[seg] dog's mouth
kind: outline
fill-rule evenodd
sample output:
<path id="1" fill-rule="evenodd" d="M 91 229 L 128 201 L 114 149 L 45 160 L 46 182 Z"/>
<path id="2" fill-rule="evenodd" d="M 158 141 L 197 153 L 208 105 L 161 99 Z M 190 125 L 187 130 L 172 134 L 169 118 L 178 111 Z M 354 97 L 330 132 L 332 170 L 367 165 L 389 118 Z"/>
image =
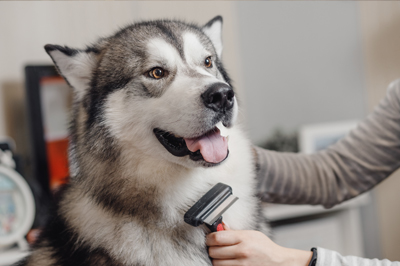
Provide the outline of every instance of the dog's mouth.
<path id="1" fill-rule="evenodd" d="M 211 130 L 202 135 L 196 137 L 190 138 L 178 137 L 169 132 L 156 128 L 153 131 L 159 141 L 171 154 L 178 157 L 189 156 L 190 159 L 194 161 L 204 161 L 210 165 L 215 165 L 221 163 L 227 158 L 229 153 L 228 146 L 228 137 L 221 133 L 220 126 L 216 126 Z"/>

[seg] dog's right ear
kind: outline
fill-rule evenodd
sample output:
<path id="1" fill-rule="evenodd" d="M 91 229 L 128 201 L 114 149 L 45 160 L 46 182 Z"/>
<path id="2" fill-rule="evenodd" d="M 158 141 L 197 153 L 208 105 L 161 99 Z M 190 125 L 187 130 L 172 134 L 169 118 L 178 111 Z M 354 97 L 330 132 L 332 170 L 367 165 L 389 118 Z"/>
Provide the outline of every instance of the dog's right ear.
<path id="1" fill-rule="evenodd" d="M 59 72 L 71 86 L 75 89 L 78 96 L 83 95 L 91 79 L 92 73 L 97 61 L 97 54 L 98 52 L 94 49 L 81 50 L 73 49 L 66 47 L 56 45 L 47 44 L 45 47 L 46 52 L 50 55 Z"/>
<path id="2" fill-rule="evenodd" d="M 219 57 L 221 58 L 222 54 L 223 45 L 222 44 L 222 26 L 223 20 L 221 16 L 216 16 L 207 23 L 202 27 L 203 32 L 209 37 L 215 48 L 218 56 Z"/>

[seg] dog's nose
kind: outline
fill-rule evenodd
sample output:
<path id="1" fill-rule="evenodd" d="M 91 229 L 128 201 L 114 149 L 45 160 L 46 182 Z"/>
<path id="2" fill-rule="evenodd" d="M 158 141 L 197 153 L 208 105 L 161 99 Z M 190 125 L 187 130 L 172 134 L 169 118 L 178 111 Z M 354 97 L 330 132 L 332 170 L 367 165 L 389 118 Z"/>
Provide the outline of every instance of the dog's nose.
<path id="1" fill-rule="evenodd" d="M 223 113 L 233 108 L 234 102 L 234 92 L 231 87 L 223 83 L 216 83 L 212 85 L 201 95 L 201 96 L 206 107 L 211 109 L 217 112 L 223 112 Z"/>

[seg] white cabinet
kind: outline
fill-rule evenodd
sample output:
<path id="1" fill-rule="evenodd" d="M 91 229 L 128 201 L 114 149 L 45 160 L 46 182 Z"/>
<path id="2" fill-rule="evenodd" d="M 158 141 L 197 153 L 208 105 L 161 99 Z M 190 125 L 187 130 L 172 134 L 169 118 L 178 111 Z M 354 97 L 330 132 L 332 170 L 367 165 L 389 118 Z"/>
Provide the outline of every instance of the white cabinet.
<path id="1" fill-rule="evenodd" d="M 295 205 L 265 204 L 264 213 L 267 218 L 271 223 L 272 227 L 272 238 L 278 244 L 285 247 L 308 250 L 313 247 L 321 247 L 337 251 L 343 255 L 365 256 L 360 207 L 371 204 L 371 196 L 367 193 L 356 198 L 341 204 L 331 209 L 325 209 L 321 206 Z"/>

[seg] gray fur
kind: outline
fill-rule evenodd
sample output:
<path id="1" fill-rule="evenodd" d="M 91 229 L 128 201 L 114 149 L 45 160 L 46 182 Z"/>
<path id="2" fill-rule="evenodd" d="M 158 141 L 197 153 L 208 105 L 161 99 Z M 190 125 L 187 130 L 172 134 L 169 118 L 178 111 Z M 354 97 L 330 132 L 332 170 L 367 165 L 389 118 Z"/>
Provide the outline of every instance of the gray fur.
<path id="1" fill-rule="evenodd" d="M 204 33 L 201 27 L 176 21 L 163 20 L 137 23 L 124 28 L 111 37 L 100 39 L 97 43 L 85 50 L 75 50 L 64 47 L 48 45 L 46 49 L 61 73 L 74 89 L 75 95 L 72 113 L 70 153 L 71 179 L 70 184 L 61 198 L 57 212 L 59 226 L 68 231 L 69 243 L 80 254 L 87 265 L 164 265 L 181 265 L 190 266 L 211 265 L 205 244 L 206 227 L 194 228 L 184 223 L 183 215 L 201 196 L 217 182 L 228 183 L 239 199 L 224 216 L 224 220 L 234 229 L 256 229 L 258 200 L 254 196 L 255 183 L 250 144 L 236 123 L 237 107 L 223 114 L 218 114 L 204 107 L 199 96 L 212 84 L 220 82 L 230 85 L 230 79 L 223 68 L 220 57 L 222 46 L 219 27 L 223 18 L 217 17 L 204 27 Z M 174 157 L 159 143 L 152 130 L 157 127 L 177 135 L 189 138 L 201 135 L 212 129 L 219 120 L 229 126 L 229 157 L 217 166 L 205 162 L 194 161 L 187 157 Z M 43 241 L 28 260 L 27 265 L 43 265 L 42 261 L 48 261 L 48 265 L 66 266 L 71 264 L 72 259 L 67 258 L 53 246 L 51 236 L 45 234 Z M 159 66 L 165 68 L 169 74 L 163 79 L 155 81 L 146 76 L 150 68 Z M 213 68 L 203 68 L 202 61 L 207 56 L 212 56 Z"/>

